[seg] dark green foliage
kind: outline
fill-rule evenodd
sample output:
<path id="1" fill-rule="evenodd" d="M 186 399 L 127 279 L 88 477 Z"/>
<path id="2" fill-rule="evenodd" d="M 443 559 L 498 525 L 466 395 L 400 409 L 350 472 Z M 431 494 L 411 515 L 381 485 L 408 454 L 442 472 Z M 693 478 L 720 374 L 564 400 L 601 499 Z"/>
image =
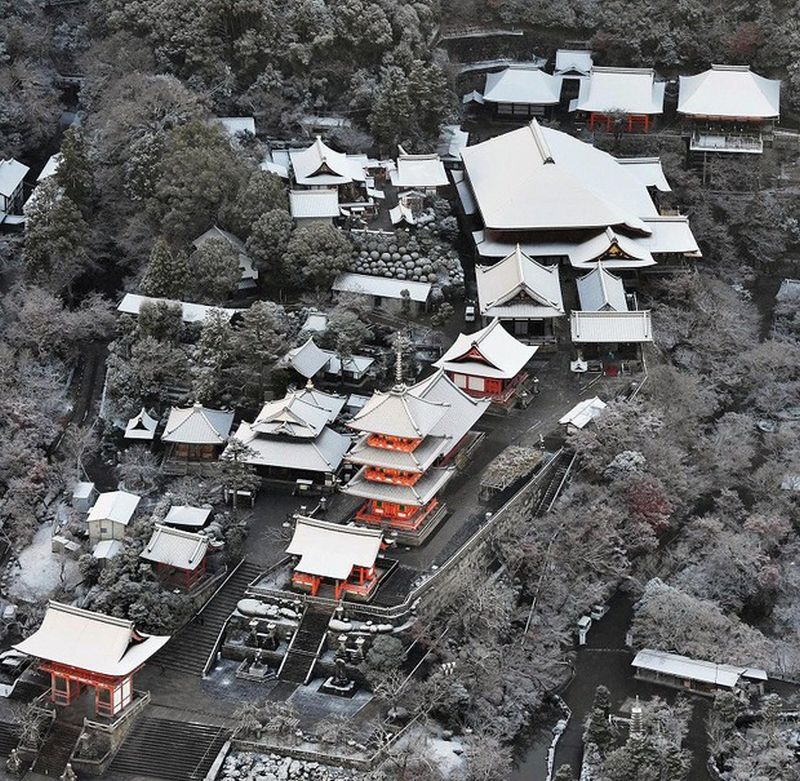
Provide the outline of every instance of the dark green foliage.
<path id="1" fill-rule="evenodd" d="M 143 293 L 149 296 L 183 300 L 186 293 L 189 270 L 189 265 L 187 255 L 180 251 L 174 253 L 166 239 L 162 238 L 157 239 L 151 251 L 149 261 L 141 285 Z"/>

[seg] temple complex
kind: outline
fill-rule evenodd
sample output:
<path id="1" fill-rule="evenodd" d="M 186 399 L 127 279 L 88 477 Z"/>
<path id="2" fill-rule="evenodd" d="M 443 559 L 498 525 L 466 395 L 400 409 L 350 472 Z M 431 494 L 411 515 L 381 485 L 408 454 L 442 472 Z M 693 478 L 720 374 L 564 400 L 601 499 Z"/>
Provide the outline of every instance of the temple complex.
<path id="1" fill-rule="evenodd" d="M 168 641 L 169 636 L 149 636 L 136 631 L 133 622 L 51 601 L 48 605 L 42 624 L 31 636 L 14 646 L 16 650 L 39 659 L 39 670 L 51 677 L 50 699 L 57 705 L 65 706 L 73 704 L 89 686 L 95 689 L 94 710 L 96 716 L 111 717 L 118 715 L 134 700 L 133 674 Z"/>

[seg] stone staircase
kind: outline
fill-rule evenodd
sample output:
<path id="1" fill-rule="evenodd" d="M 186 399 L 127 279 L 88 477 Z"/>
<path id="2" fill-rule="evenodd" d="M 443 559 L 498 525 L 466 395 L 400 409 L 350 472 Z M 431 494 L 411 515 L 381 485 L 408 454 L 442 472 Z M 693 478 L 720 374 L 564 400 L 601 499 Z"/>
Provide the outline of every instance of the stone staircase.
<path id="1" fill-rule="evenodd" d="M 134 775 L 138 777 L 147 777 L 167 781 L 194 781 L 205 777 L 223 745 L 231 737 L 231 730 L 225 727 L 157 718 L 141 718 L 131 730 L 112 762 L 109 770 L 111 774 Z"/>
<path id="2" fill-rule="evenodd" d="M 199 614 L 176 634 L 154 658 L 154 664 L 198 676 L 203 675 L 210 656 L 214 653 L 220 632 L 239 601 L 243 598 L 247 587 L 260 573 L 261 569 L 256 565 L 243 561 L 224 583 Z"/>
<path id="3" fill-rule="evenodd" d="M 67 722 L 56 720 L 46 738 L 32 767 L 32 773 L 57 778 L 62 774 L 74 748 L 81 731 L 81 726 Z"/>
<path id="4" fill-rule="evenodd" d="M 5 757 L 9 755 L 13 749 L 17 747 L 19 740 L 17 729 L 17 725 L 9 722 L 0 722 L 0 756 Z"/>
<path id="5" fill-rule="evenodd" d="M 539 516 L 545 514 L 558 496 L 563 486 L 570 466 L 575 458 L 575 454 L 570 451 L 563 451 L 557 456 L 558 461 L 554 466 L 552 470 L 547 484 L 535 508 L 534 515 Z"/>
<path id="6" fill-rule="evenodd" d="M 333 609 L 327 609 L 309 605 L 293 638 L 279 670 L 278 676 L 282 680 L 303 685 L 311 677 L 321 644 L 333 614 Z"/>

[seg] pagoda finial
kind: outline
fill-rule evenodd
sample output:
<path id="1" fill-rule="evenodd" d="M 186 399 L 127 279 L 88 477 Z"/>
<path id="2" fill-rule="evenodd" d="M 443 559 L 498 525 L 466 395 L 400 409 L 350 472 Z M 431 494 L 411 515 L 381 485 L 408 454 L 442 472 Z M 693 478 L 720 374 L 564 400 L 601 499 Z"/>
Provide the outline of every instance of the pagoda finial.
<path id="1" fill-rule="evenodd" d="M 395 336 L 393 347 L 395 354 L 395 389 L 401 390 L 404 386 L 403 379 L 403 353 L 408 347 L 410 343 L 407 337 L 398 331 Z"/>

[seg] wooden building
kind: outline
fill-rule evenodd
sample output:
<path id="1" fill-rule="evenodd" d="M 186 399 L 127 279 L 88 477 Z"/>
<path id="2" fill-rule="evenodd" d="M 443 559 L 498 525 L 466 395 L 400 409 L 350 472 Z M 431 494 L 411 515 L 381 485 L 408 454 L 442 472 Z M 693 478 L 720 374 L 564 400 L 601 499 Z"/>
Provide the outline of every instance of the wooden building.
<path id="1" fill-rule="evenodd" d="M 701 256 L 686 216 L 659 213 L 658 194 L 670 190 L 659 161 L 654 158 L 628 158 L 623 161 L 568 134 L 542 126 L 534 119 L 530 124 L 462 150 L 464 165 L 463 179 L 456 176 L 456 187 L 465 215 L 471 218 L 475 247 L 479 265 L 489 265 L 514 253 L 517 245 L 526 256 L 542 264 L 564 263 L 589 271 L 599 259 L 605 261 L 610 268 L 638 273 L 660 264 L 674 266 L 684 260 Z"/>
<path id="2" fill-rule="evenodd" d="M 647 133 L 653 124 L 655 118 L 663 113 L 666 82 L 656 80 L 656 73 L 650 68 L 630 68 L 593 66 L 588 78 L 581 82 L 578 96 L 570 105 L 570 109 L 587 117 L 589 130 L 597 129 L 612 132 L 620 127 L 626 131 L 640 130 Z"/>
<path id="3" fill-rule="evenodd" d="M 149 414 L 147 410 L 143 407 L 138 413 L 127 422 L 124 434 L 125 439 L 140 441 L 153 441 L 155 437 L 158 420 Z"/>
<path id="4" fill-rule="evenodd" d="M 390 173 L 391 184 L 399 190 L 410 190 L 417 191 L 425 195 L 435 194 L 439 188 L 448 185 L 448 178 L 443 164 L 438 154 L 408 154 L 401 145 L 395 167 Z"/>
<path id="5" fill-rule="evenodd" d="M 207 461 L 217 459 L 230 433 L 235 412 L 206 408 L 197 401 L 193 406 L 186 408 L 172 407 L 160 440 L 169 446 L 168 457 L 188 461 Z"/>
<path id="6" fill-rule="evenodd" d="M 490 106 L 496 116 L 511 118 L 529 118 L 543 115 L 560 101 L 561 85 L 561 77 L 530 66 L 512 66 L 497 72 L 486 74 L 483 96 L 484 103 Z"/>
<path id="7" fill-rule="evenodd" d="M 127 528 L 134 516 L 141 500 L 140 496 L 124 491 L 114 491 L 100 493 L 87 515 L 87 524 L 90 543 L 94 544 L 103 540 L 122 540 L 126 534 Z"/>
<path id="8" fill-rule="evenodd" d="M 29 167 L 12 158 L 10 159 L 0 159 L 0 226 L 5 223 L 16 224 L 22 221 L 23 191 L 24 180 L 29 171 Z"/>
<path id="9" fill-rule="evenodd" d="M 479 312 L 484 325 L 491 323 L 495 318 L 499 319 L 504 328 L 523 342 L 546 343 L 555 341 L 554 320 L 564 315 L 564 307 L 560 283 L 558 264 L 543 265 L 525 255 L 517 244 L 513 252 L 501 261 L 490 266 L 476 265 L 475 269 Z"/>
<path id="10" fill-rule="evenodd" d="M 210 240 L 219 240 L 225 242 L 236 255 L 240 272 L 240 278 L 237 284 L 239 290 L 254 288 L 260 275 L 252 258 L 247 254 L 244 242 L 237 236 L 214 225 L 194 240 L 191 245 L 198 250 Z"/>
<path id="11" fill-rule="evenodd" d="M 472 334 L 460 334 L 451 347 L 433 365 L 445 371 L 455 385 L 470 395 L 502 403 L 510 399 L 527 377 L 525 367 L 537 351 L 539 347 L 524 344 L 509 333 L 496 318 L 488 326 Z"/>
<path id="12" fill-rule="evenodd" d="M 209 537 L 204 534 L 185 531 L 162 524 L 156 524 L 150 539 L 140 554 L 141 559 L 152 563 L 159 579 L 167 586 L 176 586 L 189 590 L 199 583 L 206 574 L 206 561 L 210 543 Z"/>
<path id="13" fill-rule="evenodd" d="M 169 636 L 150 636 L 136 631 L 133 622 L 51 601 L 40 626 L 31 636 L 14 646 L 15 649 L 38 659 L 40 672 L 50 676 L 50 700 L 58 706 L 68 706 L 74 703 L 89 686 L 94 689 L 94 716 L 111 718 L 120 715 L 134 699 L 133 675 L 169 640 Z"/>
<path id="14" fill-rule="evenodd" d="M 345 493 L 365 500 L 355 515 L 356 522 L 393 532 L 401 544 L 420 545 L 444 517 L 445 507 L 438 496 L 454 473 L 453 460 L 469 438 L 470 430 L 488 407 L 488 400 L 471 399 L 440 371 L 409 388 L 399 382 L 388 392 L 376 392 L 347 425 L 361 435 L 346 459 L 361 468 L 341 490 Z"/>
<path id="15" fill-rule="evenodd" d="M 579 365 L 573 368 L 592 371 L 599 371 L 610 376 L 639 372 L 642 368 L 642 346 L 653 341 L 650 311 L 573 311 L 571 313 L 571 335 L 573 343 L 579 351 Z"/>
<path id="16" fill-rule="evenodd" d="M 767 679 L 767 672 L 758 668 L 721 664 L 703 660 L 696 660 L 682 655 L 647 649 L 638 652 L 632 663 L 637 679 L 711 697 L 721 691 L 730 691 L 736 689 L 744 682 L 749 682 L 763 690 L 763 684 Z"/>
<path id="17" fill-rule="evenodd" d="M 302 516 L 297 518 L 292 538 L 286 552 L 292 556 L 298 557 L 293 565 L 292 584 L 294 588 L 307 592 L 312 596 L 328 596 L 327 589 L 331 591 L 329 596 L 336 600 L 347 598 L 365 601 L 371 597 L 380 580 L 376 564 L 383 540 L 383 533 L 378 529 L 361 528 L 352 524 L 344 525 Z"/>
<path id="18" fill-rule="evenodd" d="M 256 419 L 252 423 L 242 422 L 234 437 L 251 449 L 252 455 L 247 459 L 265 479 L 291 482 L 308 481 L 316 487 L 327 490 L 332 489 L 346 452 L 350 445 L 350 439 L 329 426 L 338 418 L 346 402 L 346 397 L 322 392 L 309 383 L 304 389 L 288 392 L 283 399 L 265 403 Z"/>
<path id="19" fill-rule="evenodd" d="M 774 124 L 780 117 L 780 81 L 765 78 L 751 71 L 749 66 L 713 65 L 708 71 L 692 76 L 679 76 L 678 114 L 683 118 L 689 153 L 759 154 L 763 152 L 765 135 L 771 133 Z"/>

